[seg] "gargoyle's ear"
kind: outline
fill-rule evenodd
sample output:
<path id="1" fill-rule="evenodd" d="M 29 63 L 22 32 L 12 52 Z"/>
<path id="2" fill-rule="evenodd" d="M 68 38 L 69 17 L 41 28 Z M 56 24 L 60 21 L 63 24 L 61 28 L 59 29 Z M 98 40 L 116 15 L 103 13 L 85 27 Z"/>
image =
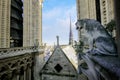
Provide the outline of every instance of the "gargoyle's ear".
<path id="1" fill-rule="evenodd" d="M 75 24 L 77 27 L 77 22 Z"/>
<path id="2" fill-rule="evenodd" d="M 77 31 L 79 29 L 78 22 L 78 20 L 75 24 L 76 26 Z"/>

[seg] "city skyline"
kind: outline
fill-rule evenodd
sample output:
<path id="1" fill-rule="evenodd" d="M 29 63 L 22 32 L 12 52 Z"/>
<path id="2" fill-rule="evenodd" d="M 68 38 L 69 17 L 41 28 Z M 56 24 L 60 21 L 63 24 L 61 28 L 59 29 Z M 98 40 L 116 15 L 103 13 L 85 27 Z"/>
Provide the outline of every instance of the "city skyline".
<path id="1" fill-rule="evenodd" d="M 77 40 L 77 31 L 75 27 L 75 23 L 77 19 L 76 12 L 76 1 L 72 0 L 71 1 L 69 0 L 61 0 L 58 4 L 58 0 L 44 0 L 43 7 L 43 27 L 42 25 L 43 29 L 43 43 L 46 43 L 51 45 L 52 44 L 53 46 L 54 42 L 56 45 L 56 36 L 58 35 L 60 38 L 60 44 L 68 44 L 69 42 L 69 31 L 70 29 L 69 30 L 70 26 L 70 15 L 71 17 L 72 27 L 73 35 L 73 39 L 76 40 Z"/>

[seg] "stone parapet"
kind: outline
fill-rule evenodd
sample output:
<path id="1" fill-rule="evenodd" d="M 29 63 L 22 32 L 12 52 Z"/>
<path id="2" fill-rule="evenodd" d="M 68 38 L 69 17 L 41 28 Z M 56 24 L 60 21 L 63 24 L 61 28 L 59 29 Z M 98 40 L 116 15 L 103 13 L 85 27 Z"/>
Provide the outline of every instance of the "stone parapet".
<path id="1" fill-rule="evenodd" d="M 28 53 L 31 54 L 29 53 L 42 52 L 44 51 L 44 46 L 39 46 L 41 47 L 24 47 L 14 48 L 10 48 L 0 49 L 0 59 L 11 57 L 20 55 Z"/>
<path id="2" fill-rule="evenodd" d="M 14 56 L 12 57 L 1 59 L 0 60 L 0 80 L 33 80 L 33 75 L 32 71 L 33 73 L 34 59 L 34 54 L 32 54 L 26 53 L 26 54 Z"/>

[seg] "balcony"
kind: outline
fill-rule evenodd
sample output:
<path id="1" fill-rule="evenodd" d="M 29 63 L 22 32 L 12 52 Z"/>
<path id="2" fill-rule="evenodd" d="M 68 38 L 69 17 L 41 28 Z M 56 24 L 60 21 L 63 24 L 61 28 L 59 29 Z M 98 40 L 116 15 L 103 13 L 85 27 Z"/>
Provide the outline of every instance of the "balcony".
<path id="1" fill-rule="evenodd" d="M 33 80 L 33 73 L 34 69 L 33 65 L 34 67 L 35 54 L 38 53 L 42 53 L 44 51 L 44 47 L 42 46 L 40 47 L 28 47 L 14 48 L 0 49 L 0 80 L 24 80 L 22 79 L 27 80 Z"/>
<path id="2" fill-rule="evenodd" d="M 27 47 L 15 48 L 14 48 L 0 49 L 0 59 L 2 59 L 16 56 L 22 55 L 28 53 L 32 54 L 30 53 L 43 52 L 44 51 L 44 47 L 43 46 L 39 47 L 33 47 L 35 46 L 31 47 Z"/>

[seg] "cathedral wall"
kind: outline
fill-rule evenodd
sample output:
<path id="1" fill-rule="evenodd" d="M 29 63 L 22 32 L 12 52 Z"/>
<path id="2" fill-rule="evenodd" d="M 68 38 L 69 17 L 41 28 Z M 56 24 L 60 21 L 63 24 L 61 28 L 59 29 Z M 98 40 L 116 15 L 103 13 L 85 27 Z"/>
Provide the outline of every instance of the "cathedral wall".
<path id="1" fill-rule="evenodd" d="M 23 26 L 24 24 L 23 28 L 24 32 L 23 33 L 23 45 L 24 47 L 29 46 L 37 46 L 42 45 L 42 1 L 36 0 L 27 0 L 29 1 L 25 0 L 24 1 L 24 15 Z"/>
<path id="2" fill-rule="evenodd" d="M 10 12 L 11 4 L 11 0 L 0 0 L 0 48 L 9 48 L 10 46 Z"/>
<path id="3" fill-rule="evenodd" d="M 96 15 L 95 4 L 95 0 L 77 0 L 77 11 L 78 19 L 84 19 L 88 18 L 92 19 L 96 19 Z"/>
<path id="4" fill-rule="evenodd" d="M 103 22 L 100 22 L 104 25 L 105 25 L 111 21 L 113 18 L 114 20 L 114 13 L 113 0 L 100 0 L 101 7 L 100 5 L 101 9 L 101 21 Z"/>

